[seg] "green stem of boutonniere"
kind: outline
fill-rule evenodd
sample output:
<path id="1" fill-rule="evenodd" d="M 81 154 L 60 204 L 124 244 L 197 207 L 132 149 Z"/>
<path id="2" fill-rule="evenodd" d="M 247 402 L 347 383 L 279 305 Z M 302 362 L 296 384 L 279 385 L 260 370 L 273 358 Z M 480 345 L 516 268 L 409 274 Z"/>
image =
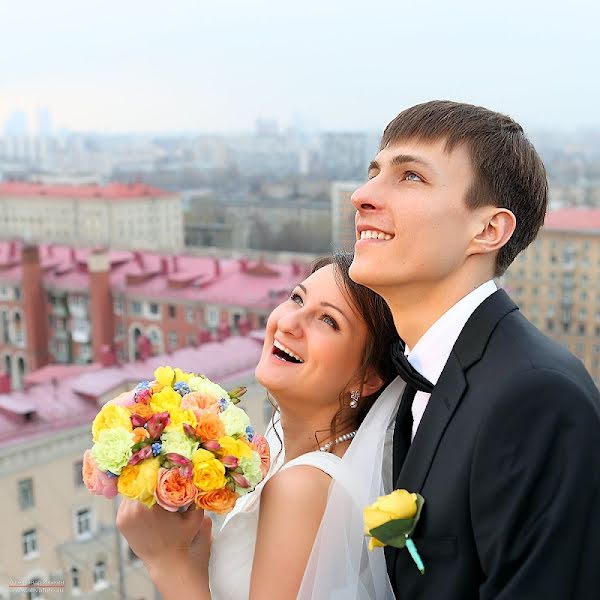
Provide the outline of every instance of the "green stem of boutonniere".
<path id="1" fill-rule="evenodd" d="M 405 540 L 405 545 L 409 552 L 417 567 L 422 575 L 425 573 L 425 568 L 422 560 L 415 545 L 413 540 L 406 533 Z"/>

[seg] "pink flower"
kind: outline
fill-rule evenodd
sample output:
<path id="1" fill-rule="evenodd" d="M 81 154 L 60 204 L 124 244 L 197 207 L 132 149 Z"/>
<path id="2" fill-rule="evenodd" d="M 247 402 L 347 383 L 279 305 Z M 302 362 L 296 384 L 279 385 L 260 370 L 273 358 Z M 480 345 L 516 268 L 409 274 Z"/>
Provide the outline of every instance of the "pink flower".
<path id="1" fill-rule="evenodd" d="M 114 498 L 117 494 L 117 477 L 112 477 L 101 471 L 97 466 L 92 456 L 90 449 L 87 449 L 83 456 L 83 462 L 82 475 L 84 483 L 90 492 L 95 495 L 101 495 L 109 499 Z"/>
<path id="2" fill-rule="evenodd" d="M 131 406 L 135 404 L 134 395 L 134 391 L 122 392 L 119 396 L 118 396 L 108 401 L 106 404 L 113 405 L 117 405 L 125 407 Z"/>
<path id="3" fill-rule="evenodd" d="M 187 509 L 194 501 L 197 493 L 197 489 L 193 483 L 192 479 L 183 475 L 178 468 L 160 468 L 158 472 L 158 478 L 155 493 L 155 497 L 157 502 L 161 507 L 170 512 L 174 512 Z"/>
<path id="4" fill-rule="evenodd" d="M 236 469 L 238 466 L 238 459 L 234 456 L 225 456 L 220 459 L 224 466 L 229 469 Z"/>
<path id="5" fill-rule="evenodd" d="M 264 479 L 269 469 L 270 465 L 270 450 L 269 445 L 267 441 L 263 436 L 255 434 L 252 439 L 251 444 L 253 448 L 259 455 L 261 459 L 261 471 Z"/>
<path id="6" fill-rule="evenodd" d="M 182 396 L 181 407 L 183 409 L 190 409 L 195 415 L 198 421 L 203 414 L 218 414 L 220 411 L 220 406 L 218 400 L 202 392 L 191 392 Z"/>
<path id="7" fill-rule="evenodd" d="M 155 413 L 147 422 L 146 427 L 152 439 L 155 440 L 159 438 L 163 431 L 170 421 L 170 416 L 168 412 L 162 412 L 160 413 Z"/>
<path id="8" fill-rule="evenodd" d="M 233 471 L 231 475 L 234 481 L 239 487 L 244 488 L 248 488 L 250 487 L 250 483 L 246 477 L 240 473 Z"/>

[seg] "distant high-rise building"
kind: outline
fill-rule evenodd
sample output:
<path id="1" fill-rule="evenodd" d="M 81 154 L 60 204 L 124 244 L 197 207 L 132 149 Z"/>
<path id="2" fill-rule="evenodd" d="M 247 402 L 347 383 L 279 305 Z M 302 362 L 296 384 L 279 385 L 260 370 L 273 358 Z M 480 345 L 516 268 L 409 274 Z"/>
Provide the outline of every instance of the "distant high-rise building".
<path id="1" fill-rule="evenodd" d="M 4 127 L 4 135 L 7 137 L 23 137 L 27 135 L 27 120 L 24 111 L 16 110 L 11 115 L 5 122 Z"/>
<path id="2" fill-rule="evenodd" d="M 52 124 L 51 115 L 49 109 L 44 107 L 38 109 L 37 114 L 37 133 L 39 136 L 48 137 L 52 134 Z"/>
<path id="3" fill-rule="evenodd" d="M 278 123 L 276 119 L 264 118 L 257 118 L 255 124 L 255 128 L 257 136 L 276 136 L 279 132 L 279 128 Z"/>
<path id="4" fill-rule="evenodd" d="M 321 168 L 326 175 L 338 179 L 353 179 L 366 175 L 368 164 L 376 153 L 377 144 L 372 135 L 364 132 L 326 132 L 321 135 Z"/>
<path id="5" fill-rule="evenodd" d="M 345 250 L 352 251 L 355 243 L 355 209 L 351 201 L 351 197 L 354 191 L 363 184 L 359 181 L 337 181 L 332 184 L 331 189 L 332 240 L 333 248 L 337 250 Z"/>

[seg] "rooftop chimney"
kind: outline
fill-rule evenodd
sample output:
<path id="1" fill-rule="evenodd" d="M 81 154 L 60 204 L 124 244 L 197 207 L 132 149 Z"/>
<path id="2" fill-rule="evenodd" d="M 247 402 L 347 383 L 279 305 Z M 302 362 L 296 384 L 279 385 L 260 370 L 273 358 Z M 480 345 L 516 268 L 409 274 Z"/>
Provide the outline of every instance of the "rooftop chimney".
<path id="1" fill-rule="evenodd" d="M 142 253 L 139 251 L 134 251 L 133 253 L 135 262 L 136 262 L 139 268 L 143 271 L 145 267 L 144 265 L 144 261 Z"/>
<path id="2" fill-rule="evenodd" d="M 161 257 L 160 261 L 161 271 L 161 275 L 166 276 L 167 276 L 169 272 L 168 263 L 168 258 L 165 257 Z"/>
<path id="3" fill-rule="evenodd" d="M 22 248 L 21 256 L 22 264 L 22 287 L 23 307 L 25 319 L 26 337 L 26 345 L 29 356 L 28 371 L 34 371 L 49 363 L 48 346 L 48 320 L 46 302 L 46 296 L 43 286 L 38 247 L 34 245 L 27 245 Z"/>
<path id="4" fill-rule="evenodd" d="M 91 316 L 93 357 L 95 362 L 104 363 L 104 349 L 107 345 L 111 349 L 114 336 L 114 320 L 112 291 L 110 284 L 110 266 L 109 255 L 105 252 L 89 254 L 87 261 L 90 285 L 90 308 Z"/>

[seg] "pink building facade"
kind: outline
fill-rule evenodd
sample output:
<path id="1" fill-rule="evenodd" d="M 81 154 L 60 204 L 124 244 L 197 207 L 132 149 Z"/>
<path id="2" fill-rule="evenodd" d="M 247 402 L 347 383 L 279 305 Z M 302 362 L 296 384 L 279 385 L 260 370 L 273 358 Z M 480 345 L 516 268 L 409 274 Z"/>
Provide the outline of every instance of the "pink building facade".
<path id="1" fill-rule="evenodd" d="M 97 248 L 76 248 L 51 244 L 36 246 L 11 241 L 0 243 L 0 371 L 7 373 L 13 388 L 20 389 L 27 374 L 49 363 L 84 364 L 95 362 L 121 363 L 199 345 L 264 327 L 268 314 L 307 273 L 307 266 L 294 263 L 280 264 L 234 259 L 163 254 L 147 251 L 114 251 Z"/>

